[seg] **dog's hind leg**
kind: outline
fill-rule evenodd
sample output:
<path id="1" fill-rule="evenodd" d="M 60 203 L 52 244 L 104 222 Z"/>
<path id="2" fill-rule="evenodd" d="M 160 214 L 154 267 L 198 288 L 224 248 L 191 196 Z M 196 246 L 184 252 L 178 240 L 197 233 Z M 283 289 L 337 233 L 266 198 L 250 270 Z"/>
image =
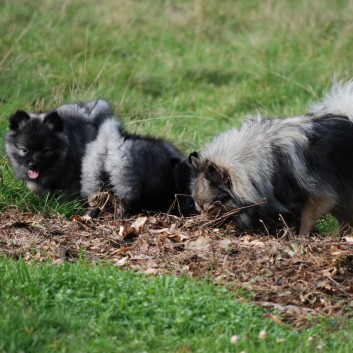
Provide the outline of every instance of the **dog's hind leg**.
<path id="1" fill-rule="evenodd" d="M 309 235 L 310 231 L 313 226 L 315 221 L 320 217 L 328 213 L 335 206 L 336 202 L 333 198 L 324 198 L 314 197 L 309 199 L 302 209 L 300 217 L 300 222 L 299 235 Z"/>

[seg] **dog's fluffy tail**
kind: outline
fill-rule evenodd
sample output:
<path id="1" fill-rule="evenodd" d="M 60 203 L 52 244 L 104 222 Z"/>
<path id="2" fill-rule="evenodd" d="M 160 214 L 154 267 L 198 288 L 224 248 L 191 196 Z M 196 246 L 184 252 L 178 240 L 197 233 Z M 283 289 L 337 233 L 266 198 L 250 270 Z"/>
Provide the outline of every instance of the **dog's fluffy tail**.
<path id="1" fill-rule="evenodd" d="M 329 114 L 334 114 L 347 116 L 353 122 L 353 80 L 351 80 L 347 82 L 335 82 L 332 86 L 330 90 L 326 92 L 322 101 L 312 105 L 310 111 L 314 114 L 320 113 Z"/>

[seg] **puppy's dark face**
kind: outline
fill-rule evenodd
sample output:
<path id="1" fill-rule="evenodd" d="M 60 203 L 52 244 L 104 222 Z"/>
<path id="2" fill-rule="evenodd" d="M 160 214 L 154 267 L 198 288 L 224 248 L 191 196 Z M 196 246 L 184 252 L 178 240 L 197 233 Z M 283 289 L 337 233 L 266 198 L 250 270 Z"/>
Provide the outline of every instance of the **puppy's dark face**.
<path id="1" fill-rule="evenodd" d="M 194 154 L 189 156 L 189 161 L 194 170 L 195 176 L 192 188 L 192 194 L 198 211 L 210 214 L 218 214 L 232 210 L 238 206 L 235 201 L 235 196 L 233 192 L 231 179 L 227 171 L 208 160 L 200 160 L 197 155 Z"/>
<path id="2" fill-rule="evenodd" d="M 227 170 L 208 160 L 199 159 L 197 154 L 189 157 L 190 164 L 194 169 L 195 176 L 192 187 L 192 194 L 198 211 L 216 217 L 222 214 L 230 212 L 225 219 L 231 220 L 241 229 L 249 229 L 253 227 L 254 221 L 256 214 L 254 208 L 249 208 L 242 198 L 237 195 L 235 191 L 235 187 Z"/>
<path id="3" fill-rule="evenodd" d="M 5 137 L 5 146 L 10 162 L 17 177 L 24 181 L 40 184 L 53 173 L 55 172 L 55 166 L 65 157 L 68 147 L 68 141 L 63 133 L 63 121 L 57 113 L 53 112 L 41 117 L 40 116 L 32 117 L 23 111 L 18 111 L 9 119 L 10 130 Z"/>

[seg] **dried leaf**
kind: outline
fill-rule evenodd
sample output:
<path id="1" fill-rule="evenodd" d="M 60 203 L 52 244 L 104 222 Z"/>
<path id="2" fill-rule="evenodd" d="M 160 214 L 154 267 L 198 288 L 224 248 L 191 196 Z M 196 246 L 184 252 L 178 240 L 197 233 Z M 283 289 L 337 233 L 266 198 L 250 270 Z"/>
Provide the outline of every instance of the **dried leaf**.
<path id="1" fill-rule="evenodd" d="M 123 253 L 131 251 L 135 250 L 134 249 L 134 247 L 123 247 L 125 248 L 121 248 L 116 251 L 117 254 Z"/>
<path id="2" fill-rule="evenodd" d="M 145 224 L 147 220 L 147 217 L 138 217 L 131 225 L 128 233 L 134 232 L 135 233 L 140 233 L 142 231 Z"/>
<path id="3" fill-rule="evenodd" d="M 211 242 L 211 239 L 207 237 L 200 237 L 193 241 L 190 241 L 186 246 L 187 249 L 192 250 L 199 251 L 203 251 L 208 249 Z"/>
<path id="4" fill-rule="evenodd" d="M 71 221 L 75 222 L 82 218 L 84 218 L 84 216 L 76 215 L 72 215 L 70 218 Z"/>
<path id="5" fill-rule="evenodd" d="M 264 314 L 264 318 L 265 317 L 274 322 L 278 324 L 282 324 L 283 326 L 284 322 L 278 318 L 278 316 L 271 314 Z"/>
<path id="6" fill-rule="evenodd" d="M 114 266 L 115 265 L 118 267 L 124 267 L 128 262 L 128 257 L 124 257 L 114 262 Z"/>
<path id="7" fill-rule="evenodd" d="M 168 239 L 172 239 L 174 241 L 179 242 L 183 242 L 189 239 L 189 237 L 181 233 L 167 234 L 167 233 L 163 236 L 170 238 Z"/>
<path id="8" fill-rule="evenodd" d="M 124 227 L 122 226 L 120 226 L 119 229 L 118 236 L 121 238 L 125 237 L 126 233 L 126 231 Z"/>
<path id="9" fill-rule="evenodd" d="M 349 243 L 353 243 L 353 237 L 351 236 L 345 236 L 341 238 L 343 239 L 343 240 Z"/>
<path id="10" fill-rule="evenodd" d="M 156 268 L 149 268 L 144 271 L 143 272 L 144 274 L 151 275 L 155 275 L 160 273 L 161 271 L 160 269 Z"/>

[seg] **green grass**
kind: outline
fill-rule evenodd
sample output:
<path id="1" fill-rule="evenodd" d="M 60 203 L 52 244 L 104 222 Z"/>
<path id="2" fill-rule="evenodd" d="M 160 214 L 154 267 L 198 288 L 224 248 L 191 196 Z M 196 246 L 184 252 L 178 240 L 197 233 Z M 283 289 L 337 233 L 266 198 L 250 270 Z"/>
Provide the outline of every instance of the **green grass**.
<path id="1" fill-rule="evenodd" d="M 129 131 L 161 136 L 170 139 L 186 153 L 197 149 L 212 136 L 241 122 L 246 115 L 257 110 L 270 117 L 300 114 L 328 88 L 333 77 L 344 80 L 352 78 L 353 34 L 353 10 L 351 2 L 323 0 L 306 1 L 204 0 L 203 10 L 198 9 L 199 0 L 100 0 L 57 1 L 53 0 L 2 0 L 1 5 L 0 28 L 0 134 L 6 132 L 8 118 L 16 109 L 33 110 L 49 110 L 63 103 L 101 98 L 109 100 Z M 312 332 L 300 334 L 266 321 L 259 309 L 234 302 L 233 295 L 206 283 L 201 285 L 181 279 L 159 278 L 151 280 L 107 267 L 90 267 L 84 264 L 55 266 L 41 265 L 32 266 L 0 259 L 1 282 L 0 349 L 5 352 L 56 351 L 68 352 L 109 351 L 163 352 L 242 352 L 316 352 L 322 338 L 325 352 L 349 352 L 353 350 L 353 342 L 349 334 L 353 328 L 351 322 L 328 320 L 312 327 Z M 1 141 L 0 146 L 0 211 L 9 205 L 37 212 L 58 212 L 67 216 L 80 210 L 77 204 L 62 204 L 55 199 L 36 197 L 14 178 L 8 165 Z M 262 343 L 256 337 L 261 328 L 269 329 L 270 338 Z M 241 346 L 229 346 L 229 336 L 235 333 L 241 336 Z M 312 345 L 306 342 L 309 334 L 317 337 Z M 321 223 L 320 230 L 332 227 Z M 286 339 L 283 343 L 277 343 L 277 337 Z M 334 325 L 338 331 L 331 335 Z"/>
<path id="2" fill-rule="evenodd" d="M 62 202 L 63 196 L 59 193 L 52 195 L 48 194 L 44 195 L 38 195 L 27 189 L 25 185 L 16 180 L 5 159 L 4 158 L 0 167 L 0 212 L 8 207 L 17 207 L 21 209 L 33 212 L 39 212 L 47 214 L 60 214 L 68 217 L 76 213 L 82 213 L 82 209 L 79 201 L 72 201 L 64 203 Z"/>
<path id="3" fill-rule="evenodd" d="M 0 290 L 0 352 L 106 352 L 211 352 L 317 352 L 319 344 L 325 352 L 348 352 L 353 343 L 350 333 L 353 328 L 352 324 L 343 323 L 341 331 L 328 334 L 338 323 L 333 319 L 327 320 L 320 326 L 302 332 L 298 332 L 283 325 L 278 325 L 264 318 L 262 310 L 249 304 L 238 304 L 235 294 L 205 281 L 197 282 L 181 278 L 159 276 L 152 279 L 104 265 L 91 266 L 85 263 L 53 265 L 47 263 L 27 265 L 24 261 L 13 261 L 2 258 L 0 264 L 1 285 Z M 269 337 L 265 340 L 258 339 L 258 335 L 261 330 L 266 330 Z M 230 337 L 235 334 L 239 336 L 239 342 L 236 346 L 230 343 Z M 308 337 L 313 337 L 313 341 L 309 341 Z"/>
<path id="4" fill-rule="evenodd" d="M 53 0 L 41 0 L 35 4 L 24 0 L 5 1 L 1 15 L 0 64 L 1 73 L 0 94 L 2 123 L 5 124 L 8 114 L 19 107 L 26 109 L 50 109 L 64 102 L 103 97 L 111 101 L 122 119 L 130 129 L 166 136 L 182 146 L 185 152 L 190 152 L 216 133 L 239 122 L 245 115 L 257 109 L 270 116 L 299 114 L 304 112 L 308 102 L 317 99 L 328 86 L 334 74 L 339 78 L 350 78 L 353 44 L 351 40 L 353 14 L 347 1 L 298 1 L 294 4 L 290 1 L 275 2 L 271 1 L 205 1 L 204 16 L 196 9 L 197 1 L 183 0 L 176 2 L 158 0 L 148 1 L 121 1 L 103 0 L 98 3 L 92 0 L 60 3 Z"/>

